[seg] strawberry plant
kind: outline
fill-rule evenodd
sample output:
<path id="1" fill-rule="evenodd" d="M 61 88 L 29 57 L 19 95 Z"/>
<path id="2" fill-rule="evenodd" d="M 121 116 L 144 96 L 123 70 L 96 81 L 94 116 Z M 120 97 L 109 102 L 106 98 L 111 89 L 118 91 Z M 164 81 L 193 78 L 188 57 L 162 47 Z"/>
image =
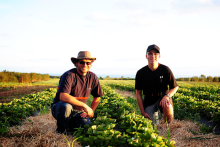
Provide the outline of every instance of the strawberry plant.
<path id="1" fill-rule="evenodd" d="M 90 145 L 91 146 L 101 146 L 105 147 L 110 146 L 136 146 L 140 147 L 149 145 L 150 146 L 174 146 L 175 142 L 174 141 L 170 141 L 161 136 L 158 135 L 158 133 L 152 125 L 152 121 L 143 117 L 142 115 L 136 114 L 136 109 L 133 104 L 128 102 L 125 98 L 118 94 L 113 90 L 110 87 L 102 85 L 103 90 L 105 94 L 102 98 L 95 112 L 95 118 L 93 119 L 91 124 L 86 126 L 87 130 L 83 135 L 82 133 L 78 141 L 84 146 Z M 134 102 L 132 99 L 128 101 Z"/>

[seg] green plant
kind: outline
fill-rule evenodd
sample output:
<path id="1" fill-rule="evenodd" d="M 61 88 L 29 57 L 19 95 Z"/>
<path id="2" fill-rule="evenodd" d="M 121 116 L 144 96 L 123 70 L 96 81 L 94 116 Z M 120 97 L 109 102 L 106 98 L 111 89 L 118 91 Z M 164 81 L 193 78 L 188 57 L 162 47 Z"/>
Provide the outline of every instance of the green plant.
<path id="1" fill-rule="evenodd" d="M 44 107 L 40 107 L 40 115 L 44 114 L 45 116 L 48 112 L 49 114 L 50 108 L 49 106 L 48 106 L 42 106 Z"/>
<path id="2" fill-rule="evenodd" d="M 205 124 L 202 124 L 201 128 L 200 126 L 200 129 L 202 132 L 204 134 L 212 132 L 213 127 L 211 126 L 206 126 Z"/>
<path id="3" fill-rule="evenodd" d="M 32 125 L 33 123 L 33 121 L 29 119 L 27 119 Z"/>
<path id="4" fill-rule="evenodd" d="M 168 141 L 170 141 L 170 127 L 167 121 L 166 119 L 166 122 L 165 129 L 164 136 L 166 136 Z"/>
<path id="5" fill-rule="evenodd" d="M 9 123 L 7 121 L 8 118 L 6 117 L 4 117 L 4 122 L 0 121 L 0 127 L 1 125 L 0 130 L 0 136 L 2 136 L 9 131 L 8 130 L 7 128 L 9 127 Z"/>
<path id="6" fill-rule="evenodd" d="M 79 137 L 73 140 L 71 146 L 68 140 L 64 134 L 63 134 L 66 141 L 69 147 L 73 147 L 73 143 L 78 139 L 82 137 L 82 136 Z"/>
<path id="7" fill-rule="evenodd" d="M 72 136 L 80 137 L 83 134 L 84 128 L 81 128 L 81 126 L 79 128 L 75 128 L 76 129 L 76 131 L 74 131 L 74 133 L 72 134 Z M 87 128 L 89 128 L 87 127 Z M 88 125 L 87 125 L 88 126 Z"/>
<path id="8" fill-rule="evenodd" d="M 197 135 L 199 133 L 195 131 L 190 129 L 190 131 L 191 131 L 193 135 Z"/>

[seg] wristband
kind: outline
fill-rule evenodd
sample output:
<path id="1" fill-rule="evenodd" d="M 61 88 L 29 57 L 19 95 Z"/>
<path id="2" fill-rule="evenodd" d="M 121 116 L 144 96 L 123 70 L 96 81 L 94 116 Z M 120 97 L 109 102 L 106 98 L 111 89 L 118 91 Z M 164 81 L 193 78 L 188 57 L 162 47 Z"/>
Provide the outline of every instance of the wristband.
<path id="1" fill-rule="evenodd" d="M 170 99 L 171 98 L 170 94 L 166 94 L 166 96 Z"/>

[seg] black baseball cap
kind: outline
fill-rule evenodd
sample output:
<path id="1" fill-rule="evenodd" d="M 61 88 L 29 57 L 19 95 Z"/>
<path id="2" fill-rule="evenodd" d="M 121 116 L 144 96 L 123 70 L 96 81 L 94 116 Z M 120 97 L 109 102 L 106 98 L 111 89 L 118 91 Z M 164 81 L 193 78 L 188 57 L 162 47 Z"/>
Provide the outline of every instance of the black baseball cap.
<path id="1" fill-rule="evenodd" d="M 157 45 L 153 44 L 153 45 L 148 46 L 147 51 L 146 53 L 150 51 L 151 50 L 155 49 L 158 53 L 160 53 L 160 49 Z"/>

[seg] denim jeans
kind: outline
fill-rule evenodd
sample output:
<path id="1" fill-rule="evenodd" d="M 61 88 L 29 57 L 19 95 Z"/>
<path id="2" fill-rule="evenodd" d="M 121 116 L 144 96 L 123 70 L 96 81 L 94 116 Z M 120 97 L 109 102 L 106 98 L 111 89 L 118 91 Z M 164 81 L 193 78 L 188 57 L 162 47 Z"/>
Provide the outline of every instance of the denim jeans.
<path id="1" fill-rule="evenodd" d="M 70 103 L 65 103 L 61 101 L 57 102 L 59 103 L 53 104 L 53 106 L 51 108 L 51 112 L 53 116 L 57 121 L 57 130 L 55 130 L 59 133 L 64 133 L 77 131 L 75 130 L 80 127 L 83 128 L 84 128 L 84 125 L 86 125 L 90 124 L 90 119 L 88 118 L 83 118 L 79 115 L 84 112 L 76 110 L 75 111 L 73 105 L 69 104 Z"/>

